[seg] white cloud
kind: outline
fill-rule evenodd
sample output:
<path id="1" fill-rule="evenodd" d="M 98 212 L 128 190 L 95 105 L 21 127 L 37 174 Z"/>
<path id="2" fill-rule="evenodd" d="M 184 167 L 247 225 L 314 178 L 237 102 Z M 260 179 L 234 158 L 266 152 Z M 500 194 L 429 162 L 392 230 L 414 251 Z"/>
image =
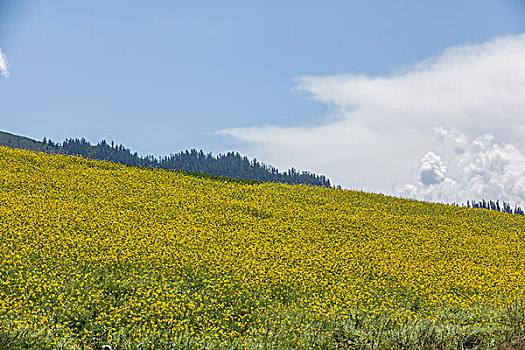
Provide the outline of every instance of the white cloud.
<path id="1" fill-rule="evenodd" d="M 442 183 L 445 179 L 445 174 L 447 170 L 446 166 L 444 166 L 440 157 L 440 156 L 432 152 L 428 152 L 422 159 L 419 174 L 419 181 L 423 186 L 427 186 Z"/>
<path id="2" fill-rule="evenodd" d="M 9 63 L 8 63 L 6 55 L 2 52 L 1 47 L 0 49 L 0 74 L 5 77 L 8 77 L 9 73 Z"/>
<path id="3" fill-rule="evenodd" d="M 525 154 L 519 151 L 516 145 L 495 141 L 494 135 L 488 133 L 468 141 L 466 136 L 455 130 L 447 130 L 440 128 L 435 131 L 440 135 L 441 147 L 444 162 L 451 165 L 451 171 L 447 172 L 441 156 L 429 152 L 421 161 L 419 182 L 399 187 L 398 193 L 405 196 L 432 201 L 439 201 L 464 203 L 468 200 L 478 201 L 483 198 L 489 200 L 503 200 L 522 207 L 525 203 Z M 463 150 L 460 153 L 456 152 L 459 146 Z M 441 136 L 445 133 L 446 137 Z"/>
<path id="4" fill-rule="evenodd" d="M 453 197 L 445 192 L 458 190 L 467 185 L 459 173 L 457 161 L 461 160 L 483 174 L 473 182 L 469 179 L 468 186 L 476 186 L 478 192 L 463 192 L 477 197 L 496 198 L 496 190 L 503 190 L 514 199 L 525 197 L 525 189 L 519 179 L 513 175 L 517 171 L 506 156 L 518 161 L 525 150 L 518 142 L 525 138 L 525 34 L 501 37 L 485 43 L 450 48 L 440 55 L 388 76 L 374 76 L 358 75 L 308 76 L 300 79 L 297 88 L 311 93 L 315 99 L 329 106 L 332 113 L 326 116 L 323 125 L 299 125 L 294 127 L 262 126 L 224 129 L 221 133 L 245 142 L 248 147 L 243 151 L 264 161 L 284 168 L 292 166 L 325 174 L 336 183 L 348 188 L 363 189 L 392 194 L 407 194 L 404 184 L 413 183 L 414 195 L 446 201 Z M 503 188 L 488 184 L 499 174 L 506 178 Z M 499 142 L 490 141 L 486 134 L 492 134 Z M 482 156 L 489 157 L 483 161 L 475 159 Z M 430 164 L 430 151 L 435 156 Z M 497 165 L 499 170 L 490 170 Z"/>

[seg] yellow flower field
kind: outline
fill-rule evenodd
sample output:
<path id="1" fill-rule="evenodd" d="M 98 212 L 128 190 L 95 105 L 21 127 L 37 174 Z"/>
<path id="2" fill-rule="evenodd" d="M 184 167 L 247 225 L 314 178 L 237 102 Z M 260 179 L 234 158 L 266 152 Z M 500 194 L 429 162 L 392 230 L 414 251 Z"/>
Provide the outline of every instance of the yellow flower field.
<path id="1" fill-rule="evenodd" d="M 454 324 L 446 315 L 465 315 L 456 327 L 485 327 L 487 337 L 500 337 L 508 314 L 499 312 L 525 299 L 525 219 L 521 216 L 414 201 L 352 191 L 266 183 L 251 183 L 87 160 L 71 156 L 54 156 L 0 147 L 0 328 L 11 334 L 25 334 L 42 348 L 73 348 L 100 349 L 105 343 L 117 348 L 161 348 L 167 344 L 199 348 L 216 346 L 250 348 L 280 338 L 289 347 L 307 347 L 310 343 L 326 341 L 329 347 L 337 343 L 334 327 L 341 325 L 347 341 L 359 338 L 363 328 L 373 334 L 373 320 L 383 317 L 395 326 L 423 320 Z"/>

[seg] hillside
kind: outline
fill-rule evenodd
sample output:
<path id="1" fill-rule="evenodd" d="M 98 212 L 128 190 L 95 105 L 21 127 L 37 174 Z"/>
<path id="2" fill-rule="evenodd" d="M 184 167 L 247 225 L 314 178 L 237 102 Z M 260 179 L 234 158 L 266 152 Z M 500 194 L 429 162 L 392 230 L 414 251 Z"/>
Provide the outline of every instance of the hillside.
<path id="1" fill-rule="evenodd" d="M 27 137 L 15 135 L 7 132 L 0 131 L 0 146 L 3 146 L 16 149 L 23 149 L 44 152 L 48 152 L 52 149 L 48 145 L 38 141 L 32 139 Z"/>
<path id="2" fill-rule="evenodd" d="M 523 341 L 525 318 L 522 306 L 525 290 L 525 217 L 485 210 L 426 203 L 359 192 L 309 186 L 266 183 L 242 183 L 153 168 L 144 168 L 67 156 L 0 148 L 0 348 L 52 349 L 101 349 L 104 344 L 116 349 L 154 349 L 325 348 L 405 348 L 498 348 Z"/>
<path id="3" fill-rule="evenodd" d="M 229 152 L 225 154 L 214 155 L 193 149 L 189 151 L 185 151 L 158 158 L 151 156 L 140 156 L 122 145 L 117 145 L 113 142 L 108 143 L 104 140 L 93 146 L 84 139 L 67 139 L 61 143 L 56 143 L 45 138 L 42 142 L 0 131 L 0 146 L 5 146 L 11 148 L 44 152 L 52 154 L 61 154 L 78 155 L 88 159 L 105 160 L 123 164 L 195 172 L 216 176 L 221 176 L 240 179 L 295 184 L 305 184 L 326 187 L 331 187 L 330 180 L 323 175 L 319 175 L 306 171 L 300 172 L 293 168 L 283 172 L 272 166 L 259 162 L 255 159 L 251 160 L 235 152 Z"/>

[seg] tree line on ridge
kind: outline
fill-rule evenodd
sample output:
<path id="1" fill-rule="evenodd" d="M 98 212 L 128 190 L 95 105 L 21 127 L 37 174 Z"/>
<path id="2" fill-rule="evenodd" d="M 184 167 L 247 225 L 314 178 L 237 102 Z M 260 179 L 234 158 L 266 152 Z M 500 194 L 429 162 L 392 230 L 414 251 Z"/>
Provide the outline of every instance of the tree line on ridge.
<path id="1" fill-rule="evenodd" d="M 232 178 L 294 184 L 302 184 L 326 187 L 331 187 L 330 180 L 323 175 L 319 175 L 306 171 L 300 172 L 293 168 L 283 172 L 272 166 L 260 162 L 255 159 L 251 160 L 237 152 L 230 152 L 214 156 L 212 153 L 205 153 L 201 150 L 188 150 L 158 158 L 151 155 L 143 157 L 138 155 L 137 152 L 133 153 L 122 145 L 116 145 L 113 141 L 109 144 L 105 139 L 93 146 L 83 138 L 67 139 L 60 144 L 44 138 L 42 143 L 45 147 L 42 151 L 77 155 L 90 159 L 105 160 L 128 165 L 151 167 L 202 173 L 215 176 L 220 176 Z"/>
<path id="2" fill-rule="evenodd" d="M 513 214 L 521 215 L 525 215 L 525 214 L 522 208 L 518 206 L 514 206 L 514 210 L 509 203 L 504 202 L 504 201 L 500 204 L 499 200 L 493 201 L 487 201 L 484 199 L 478 202 L 474 201 L 467 201 L 467 208 L 479 208 L 502 212 Z"/>

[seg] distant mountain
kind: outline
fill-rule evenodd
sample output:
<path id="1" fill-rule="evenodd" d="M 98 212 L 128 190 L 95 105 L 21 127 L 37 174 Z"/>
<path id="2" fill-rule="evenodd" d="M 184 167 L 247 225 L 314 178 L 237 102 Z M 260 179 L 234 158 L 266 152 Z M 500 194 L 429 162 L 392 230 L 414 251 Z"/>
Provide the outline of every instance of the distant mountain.
<path id="1" fill-rule="evenodd" d="M 210 153 L 205 153 L 201 150 L 188 150 L 167 156 L 158 158 L 149 155 L 144 157 L 140 156 L 135 152 L 133 153 L 122 145 L 117 145 L 113 142 L 109 143 L 103 140 L 94 146 L 84 139 L 67 139 L 61 143 L 56 143 L 45 138 L 40 142 L 29 138 L 0 131 L 0 146 L 43 152 L 53 154 L 62 154 L 77 155 L 90 159 L 105 160 L 135 166 L 153 167 L 178 170 L 232 178 L 293 184 L 304 184 L 325 187 L 331 187 L 330 180 L 324 176 L 305 171 L 300 172 L 293 168 L 283 172 L 272 166 L 259 162 L 255 159 L 251 160 L 235 152 L 231 152 L 214 156 Z"/>

